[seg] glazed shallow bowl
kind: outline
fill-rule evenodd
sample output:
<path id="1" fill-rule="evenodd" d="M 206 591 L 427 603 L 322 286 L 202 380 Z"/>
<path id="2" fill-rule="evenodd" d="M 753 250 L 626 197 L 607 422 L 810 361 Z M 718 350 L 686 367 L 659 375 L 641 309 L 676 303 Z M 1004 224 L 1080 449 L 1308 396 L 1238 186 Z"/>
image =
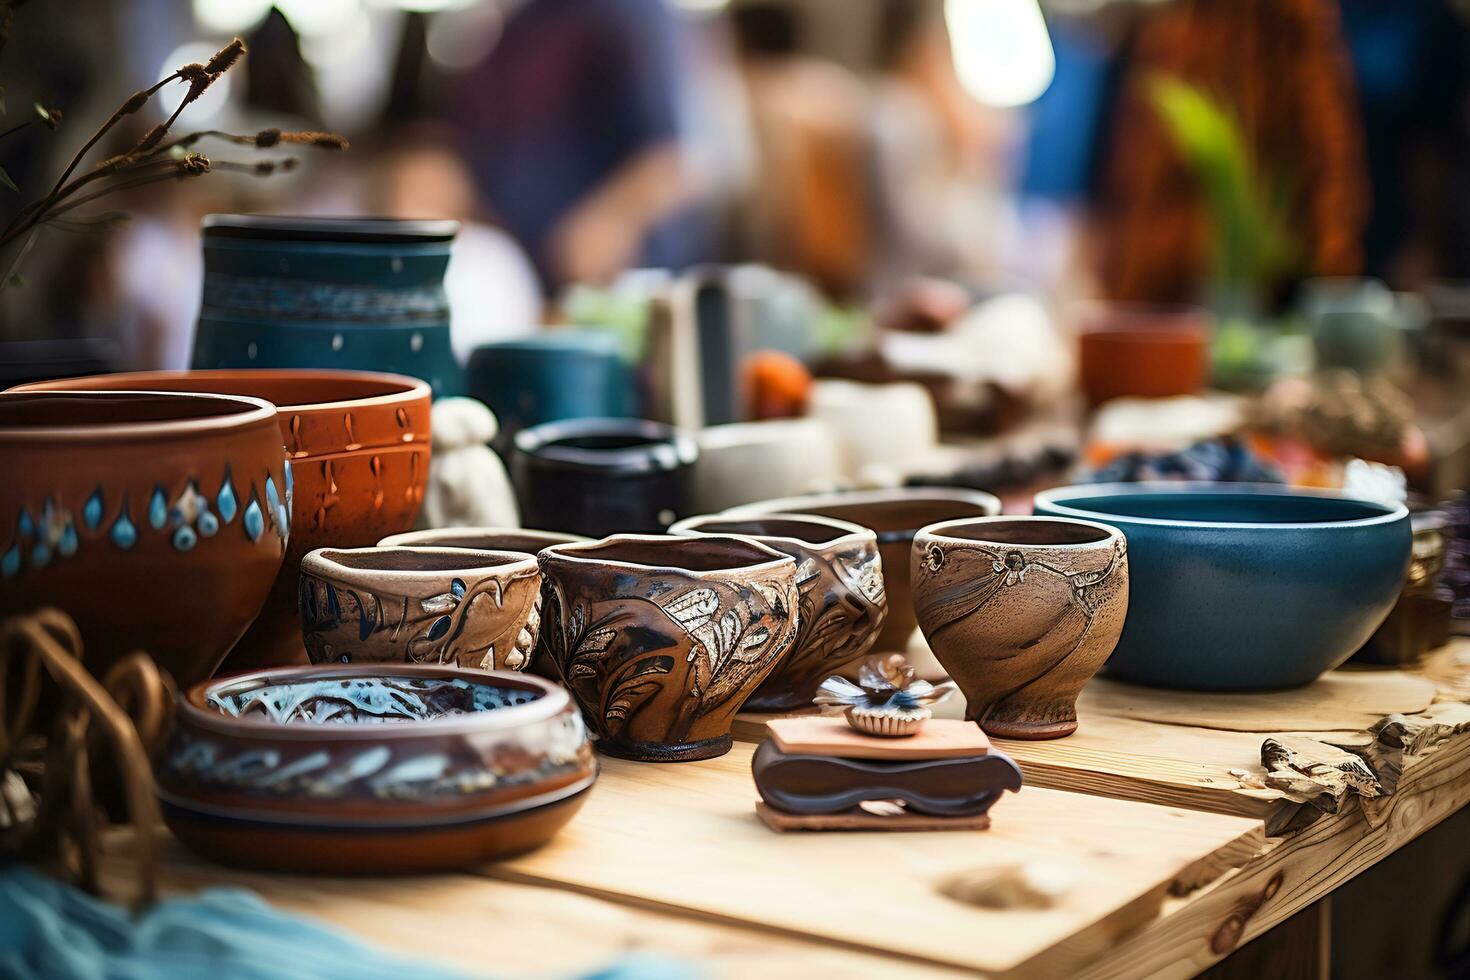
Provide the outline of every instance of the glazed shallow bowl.
<path id="1" fill-rule="evenodd" d="M 777 515 L 743 518 L 715 515 L 688 519 L 671 526 L 669 534 L 689 536 L 734 535 L 748 537 L 793 558 L 797 564 L 796 579 L 799 598 L 798 627 L 794 646 L 744 704 L 744 710 L 765 712 L 786 711 L 811 706 L 821 682 L 857 662 L 872 648 L 888 614 L 882 567 L 875 532 L 847 522 L 806 515 Z"/>
<path id="2" fill-rule="evenodd" d="M 1002 507 L 998 498 L 985 492 L 946 488 L 906 487 L 892 489 L 805 495 L 762 502 L 726 510 L 726 517 L 743 517 L 764 514 L 806 514 L 843 520 L 873 530 L 878 538 L 889 613 L 876 643 L 878 652 L 904 651 L 916 625 L 910 581 L 910 552 L 915 534 L 924 526 L 946 520 L 997 515 Z"/>
<path id="3" fill-rule="evenodd" d="M 536 677 L 433 666 L 333 665 L 259 671 L 194 686 L 177 704 L 175 730 L 154 765 L 167 824 L 187 846 L 222 863 L 274 870 L 336 874 L 414 872 L 459 867 L 531 849 L 550 839 L 579 810 L 598 772 L 581 719 L 565 691 Z"/>
<path id="4" fill-rule="evenodd" d="M 1115 649 L 1127 613 L 1129 597 L 1127 545 L 1121 530 L 1101 523 L 1058 518 L 996 517 L 938 523 L 918 532 L 911 557 L 915 604 L 920 626 L 931 649 L 966 696 L 968 717 L 992 736 L 1036 740 L 1068 736 L 1078 728 L 1076 697 Z"/>
<path id="5" fill-rule="evenodd" d="M 1348 659 L 1384 620 L 1401 590 L 1410 558 L 1411 534 L 1408 512 L 1402 505 L 1384 505 L 1330 492 L 1262 485 L 1166 484 L 1105 484 L 1048 490 L 1036 495 L 1036 514 L 1092 520 L 1119 528 L 1128 540 L 1131 587 L 1129 610 L 1120 641 L 1105 670 L 1117 679 L 1164 688 L 1219 691 L 1259 691 L 1303 686 Z"/>
<path id="6" fill-rule="evenodd" d="M 314 663 L 401 663 L 451 665 L 467 668 L 521 670 L 529 664 L 539 630 L 540 575 L 535 557 L 521 553 L 447 548 L 372 547 L 357 549 L 318 549 L 302 559 L 300 586 L 300 617 L 307 651 Z"/>
<path id="7" fill-rule="evenodd" d="M 542 648 L 581 707 L 599 751 L 641 761 L 687 761 L 724 755 L 732 745 L 731 726 L 737 711 L 791 650 L 796 636 L 799 602 L 794 559 L 748 538 L 617 535 L 597 542 L 552 546 L 538 555 L 543 577 Z"/>
<path id="8" fill-rule="evenodd" d="M 292 484 L 273 405 L 253 398 L 145 392 L 9 392 L 0 396 L 0 559 L 0 618 L 52 605 L 71 615 L 81 631 L 87 666 L 100 677 L 116 659 L 134 650 L 146 651 L 183 687 L 209 677 L 260 611 L 282 564 L 291 527 Z"/>
<path id="9" fill-rule="evenodd" d="M 298 572 L 302 556 L 320 547 L 350 548 L 371 545 L 386 535 L 412 528 L 423 500 L 430 459 L 430 390 L 426 383 L 406 376 L 352 371 L 308 370 L 207 370 L 103 375 L 40 383 L 16 390 L 154 391 L 212 393 L 260 398 L 277 406 L 281 436 L 288 452 L 293 485 L 292 532 L 284 565 L 260 616 L 230 654 L 224 669 L 233 671 L 306 662 L 297 610 Z"/>

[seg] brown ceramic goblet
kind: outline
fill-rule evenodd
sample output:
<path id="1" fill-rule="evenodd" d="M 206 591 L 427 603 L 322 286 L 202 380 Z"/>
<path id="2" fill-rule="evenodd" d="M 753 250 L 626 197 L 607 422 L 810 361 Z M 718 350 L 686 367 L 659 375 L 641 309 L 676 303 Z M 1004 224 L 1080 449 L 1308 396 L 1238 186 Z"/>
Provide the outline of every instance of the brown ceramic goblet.
<path id="1" fill-rule="evenodd" d="M 922 529 L 914 540 L 912 576 L 918 622 L 933 651 L 968 699 L 967 716 L 994 737 L 1047 740 L 1071 734 L 1077 728 L 1076 697 L 1113 651 L 1122 630 L 1128 603 L 1128 570 L 1125 539 L 1118 529 L 1090 521 L 1033 517 L 998 517 L 945 522 Z"/>
<path id="2" fill-rule="evenodd" d="M 320 549 L 303 558 L 300 587 L 300 612 L 306 647 L 314 663 L 383 662 L 455 665 L 468 668 L 521 670 L 529 663 L 539 629 L 539 573 L 534 556 L 512 552 L 380 547 L 344 550 Z"/>
<path id="3" fill-rule="evenodd" d="M 277 406 L 280 434 L 291 460 L 289 475 L 279 494 L 293 517 L 285 562 L 260 615 L 228 656 L 223 669 L 228 672 L 306 662 L 297 615 L 298 572 L 303 555 L 320 547 L 352 548 L 370 545 L 385 535 L 411 528 L 422 502 L 430 458 L 430 388 L 424 381 L 399 375 L 337 370 L 241 370 L 147 372 L 66 379 L 30 385 L 22 390 L 155 391 L 213 393 L 261 398 Z"/>
<path id="4" fill-rule="evenodd" d="M 777 515 L 734 519 L 716 515 L 686 519 L 670 527 L 670 534 L 691 536 L 730 534 L 750 537 L 793 558 L 797 563 L 796 577 L 799 596 L 799 623 L 794 647 L 746 702 L 743 710 L 771 712 L 809 707 L 822 681 L 858 660 L 872 648 L 888 612 L 876 533 L 852 523 L 808 515 Z"/>
<path id="5" fill-rule="evenodd" d="M 731 749 L 734 714 L 794 646 L 799 603 L 794 559 L 748 538 L 616 535 L 597 542 L 553 546 L 538 554 L 544 580 L 542 645 L 581 706 L 601 752 L 642 761 L 686 761 L 717 757 Z"/>

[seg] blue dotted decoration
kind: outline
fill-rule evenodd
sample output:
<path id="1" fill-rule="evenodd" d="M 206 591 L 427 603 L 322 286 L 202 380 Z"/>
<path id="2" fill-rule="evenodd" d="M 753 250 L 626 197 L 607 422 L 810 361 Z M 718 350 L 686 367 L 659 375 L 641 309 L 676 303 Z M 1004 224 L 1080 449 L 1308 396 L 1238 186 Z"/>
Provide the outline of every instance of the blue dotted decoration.
<path id="1" fill-rule="evenodd" d="M 84 505 L 83 510 L 84 525 L 90 531 L 95 531 L 100 527 L 105 513 L 105 507 L 103 493 L 100 485 L 88 499 Z"/>
<path id="2" fill-rule="evenodd" d="M 186 524 L 177 528 L 172 537 L 172 543 L 175 549 L 181 552 L 186 552 L 192 550 L 197 542 L 197 536 L 194 530 Z"/>
<path id="3" fill-rule="evenodd" d="M 150 525 L 156 530 L 162 529 L 167 522 L 169 510 L 163 488 L 156 487 L 150 499 L 148 517 Z"/>
<path id="4" fill-rule="evenodd" d="M 0 575 L 5 579 L 10 579 L 16 576 L 20 570 L 22 557 L 18 544 L 10 548 L 0 559 Z"/>
<path id="5" fill-rule="evenodd" d="M 22 508 L 20 512 L 17 527 L 18 535 L 24 539 L 29 539 L 34 535 L 35 529 L 34 522 L 26 509 Z"/>
<path id="6" fill-rule="evenodd" d="M 199 534 L 205 537 L 210 537 L 217 533 L 220 525 L 217 517 L 211 512 L 207 510 L 202 510 L 196 522 Z"/>
<path id="7" fill-rule="evenodd" d="M 267 504 L 273 513 L 279 509 L 281 501 L 273 479 L 268 473 L 265 483 Z"/>
<path id="8" fill-rule="evenodd" d="M 227 470 L 216 499 L 220 517 L 226 524 L 231 523 L 238 509 L 237 499 L 228 470 Z"/>
<path id="9" fill-rule="evenodd" d="M 36 545 L 32 552 L 32 565 L 36 568 L 43 568 L 50 564 L 51 556 L 51 551 L 49 547 L 46 543 L 42 542 Z"/>
<path id="10" fill-rule="evenodd" d="M 78 537 L 74 523 L 68 520 L 57 546 L 58 552 L 64 557 L 70 557 L 76 553 L 78 546 Z"/>
<path id="11" fill-rule="evenodd" d="M 251 541 L 258 541 L 264 531 L 264 521 L 262 512 L 257 500 L 252 497 L 244 512 L 243 521 L 244 530 Z"/>
<path id="12" fill-rule="evenodd" d="M 109 536 L 115 545 L 123 550 L 130 550 L 137 541 L 137 530 L 128 515 L 125 503 L 124 507 L 110 529 Z"/>
<path id="13" fill-rule="evenodd" d="M 291 463 L 287 462 L 285 466 L 284 475 L 284 485 L 288 499 L 294 491 L 294 483 L 293 468 Z"/>

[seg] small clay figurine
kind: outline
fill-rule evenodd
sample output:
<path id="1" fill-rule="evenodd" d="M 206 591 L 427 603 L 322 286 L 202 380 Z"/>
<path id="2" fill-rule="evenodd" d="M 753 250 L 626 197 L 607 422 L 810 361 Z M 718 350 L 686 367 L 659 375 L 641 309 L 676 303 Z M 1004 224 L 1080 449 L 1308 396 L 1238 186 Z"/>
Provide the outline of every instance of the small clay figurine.
<path id="1" fill-rule="evenodd" d="M 861 666 L 857 685 L 841 676 L 830 677 L 822 683 L 815 698 L 817 705 L 846 705 L 844 714 L 851 727 L 865 734 L 883 737 L 906 737 L 916 735 L 932 715 L 929 705 L 940 703 L 956 691 L 956 685 L 949 681 L 936 685 L 915 678 L 915 670 L 902 655 L 896 654 L 869 657 Z"/>

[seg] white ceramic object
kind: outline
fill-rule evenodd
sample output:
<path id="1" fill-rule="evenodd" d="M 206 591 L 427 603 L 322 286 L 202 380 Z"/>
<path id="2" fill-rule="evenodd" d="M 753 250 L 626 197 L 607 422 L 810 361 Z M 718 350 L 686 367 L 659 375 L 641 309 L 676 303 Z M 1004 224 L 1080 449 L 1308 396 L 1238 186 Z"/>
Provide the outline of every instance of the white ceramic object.
<path id="1" fill-rule="evenodd" d="M 481 525 L 486 526 L 519 527 L 520 519 L 515 495 L 501 459 L 487 445 L 498 433 L 498 421 L 483 403 L 471 398 L 455 397 L 438 399 L 431 408 L 432 450 L 429 476 L 423 506 L 416 526 L 421 529 Z"/>
<path id="2" fill-rule="evenodd" d="M 844 469 L 831 429 L 820 419 L 802 418 L 738 423 L 707 427 L 696 435 L 700 455 L 694 471 L 695 512 L 713 513 L 746 503 L 831 489 L 841 481 Z"/>
<path id="3" fill-rule="evenodd" d="M 926 457 L 938 443 L 938 422 L 932 399 L 923 387 L 915 383 L 868 384 L 839 380 L 820 380 L 813 384 L 808 414 L 828 425 L 839 451 L 844 475 L 851 481 L 872 482 L 870 475 L 879 470 L 902 474 L 909 466 Z"/>

